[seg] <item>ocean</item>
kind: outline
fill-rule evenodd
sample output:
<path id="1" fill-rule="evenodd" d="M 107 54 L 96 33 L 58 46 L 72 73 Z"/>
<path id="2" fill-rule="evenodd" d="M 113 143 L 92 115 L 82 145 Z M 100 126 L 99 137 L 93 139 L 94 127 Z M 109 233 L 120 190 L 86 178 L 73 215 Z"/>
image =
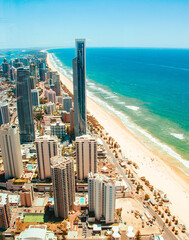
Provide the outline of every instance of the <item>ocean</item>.
<path id="1" fill-rule="evenodd" d="M 157 49 L 123 48 L 86 48 L 87 94 L 110 113 L 120 118 L 123 123 L 146 145 L 162 153 L 166 153 L 177 160 L 177 166 L 187 174 L 189 174 L 189 50 L 181 49 Z M 52 49 L 47 51 L 51 54 L 51 59 L 54 65 L 72 81 L 72 60 L 75 56 L 75 50 L 66 48 L 64 49 Z"/>

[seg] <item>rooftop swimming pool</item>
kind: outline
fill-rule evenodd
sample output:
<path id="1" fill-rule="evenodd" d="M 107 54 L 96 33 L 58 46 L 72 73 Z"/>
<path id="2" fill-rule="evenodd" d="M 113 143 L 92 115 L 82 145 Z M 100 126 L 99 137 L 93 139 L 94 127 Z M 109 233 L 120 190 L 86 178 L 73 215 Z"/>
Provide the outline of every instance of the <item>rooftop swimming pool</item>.
<path id="1" fill-rule="evenodd" d="M 84 198 L 80 198 L 80 204 L 84 204 L 85 203 L 85 199 Z"/>

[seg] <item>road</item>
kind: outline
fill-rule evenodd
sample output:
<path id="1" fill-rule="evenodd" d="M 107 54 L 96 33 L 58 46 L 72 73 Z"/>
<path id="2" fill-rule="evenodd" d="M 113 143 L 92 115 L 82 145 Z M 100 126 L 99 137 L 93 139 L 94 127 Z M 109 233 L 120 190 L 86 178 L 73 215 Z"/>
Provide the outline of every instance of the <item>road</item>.
<path id="1" fill-rule="evenodd" d="M 121 176 L 122 174 L 123 179 L 125 182 L 129 190 L 135 189 L 134 188 L 132 184 L 128 178 L 126 176 L 122 168 L 119 164 L 118 159 L 116 159 L 114 155 L 111 151 L 107 145 L 104 141 L 105 140 L 101 139 L 103 143 L 103 145 L 107 153 L 108 157 L 109 160 L 110 158 L 113 163 L 117 168 L 120 174 Z"/>
<path id="2" fill-rule="evenodd" d="M 153 210 L 151 206 L 148 203 L 146 204 L 148 212 L 152 215 L 150 216 L 154 216 L 156 217 L 156 221 L 160 228 L 163 229 L 164 229 L 162 235 L 163 236 L 165 240 L 178 240 L 178 239 L 174 234 L 169 228 L 163 227 L 165 226 L 164 222 L 158 214 Z M 122 174 L 123 179 L 127 185 L 129 190 L 133 190 L 134 188 L 132 184 L 128 178 L 126 176 L 122 168 L 119 164 L 118 159 L 116 159 L 114 155 L 111 151 L 108 146 L 102 138 L 101 138 L 104 147 L 107 153 L 109 159 L 111 159 L 111 160 L 117 168 L 120 174 L 121 176 Z M 141 200 L 140 202 L 142 203 Z"/>

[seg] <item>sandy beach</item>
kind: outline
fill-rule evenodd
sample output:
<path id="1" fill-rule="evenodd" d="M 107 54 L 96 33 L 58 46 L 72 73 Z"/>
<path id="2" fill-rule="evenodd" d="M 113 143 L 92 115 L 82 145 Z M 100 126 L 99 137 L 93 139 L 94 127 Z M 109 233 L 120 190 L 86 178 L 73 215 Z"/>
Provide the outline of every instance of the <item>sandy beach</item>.
<path id="1" fill-rule="evenodd" d="M 119 144 L 123 152 L 128 159 L 136 162 L 139 167 L 136 171 L 139 176 L 145 176 L 155 188 L 163 191 L 167 196 L 171 202 L 170 209 L 172 214 L 179 217 L 179 218 L 189 229 L 189 178 L 180 171 L 170 165 L 167 156 L 160 158 L 158 154 L 140 142 L 140 140 L 124 126 L 120 119 L 113 116 L 108 113 L 99 105 L 87 96 L 87 108 L 90 112 L 99 122 L 105 129 Z M 73 86 L 72 82 L 61 73 L 59 71 L 61 82 L 73 93 Z M 47 61 L 49 68 L 55 71 L 58 71 L 53 65 L 50 60 L 50 55 L 51 54 L 47 53 Z"/>

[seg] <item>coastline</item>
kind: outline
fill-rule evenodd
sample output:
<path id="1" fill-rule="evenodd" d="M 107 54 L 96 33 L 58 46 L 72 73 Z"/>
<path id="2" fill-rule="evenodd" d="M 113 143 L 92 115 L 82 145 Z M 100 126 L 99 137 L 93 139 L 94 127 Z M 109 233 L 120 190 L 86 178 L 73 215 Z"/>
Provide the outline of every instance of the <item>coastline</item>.
<path id="1" fill-rule="evenodd" d="M 139 170 L 136 170 L 139 176 L 145 176 L 150 182 L 153 185 L 158 189 L 163 191 L 165 193 L 172 203 L 170 207 L 172 214 L 178 216 L 181 221 L 189 228 L 189 209 L 186 207 L 189 203 L 189 178 L 180 170 L 170 165 L 167 157 L 161 158 L 157 155 L 157 153 L 147 147 L 132 133 L 124 126 L 121 120 L 111 115 L 107 112 L 101 106 L 87 96 L 87 108 L 90 112 L 99 122 L 106 130 L 119 144 L 125 156 L 134 162 L 136 162 L 139 167 Z M 72 82 L 55 68 L 51 62 L 49 53 L 47 53 L 47 63 L 50 68 L 55 71 L 59 72 L 61 82 L 73 93 L 73 86 Z M 179 200 L 182 199 L 182 202 Z"/>

